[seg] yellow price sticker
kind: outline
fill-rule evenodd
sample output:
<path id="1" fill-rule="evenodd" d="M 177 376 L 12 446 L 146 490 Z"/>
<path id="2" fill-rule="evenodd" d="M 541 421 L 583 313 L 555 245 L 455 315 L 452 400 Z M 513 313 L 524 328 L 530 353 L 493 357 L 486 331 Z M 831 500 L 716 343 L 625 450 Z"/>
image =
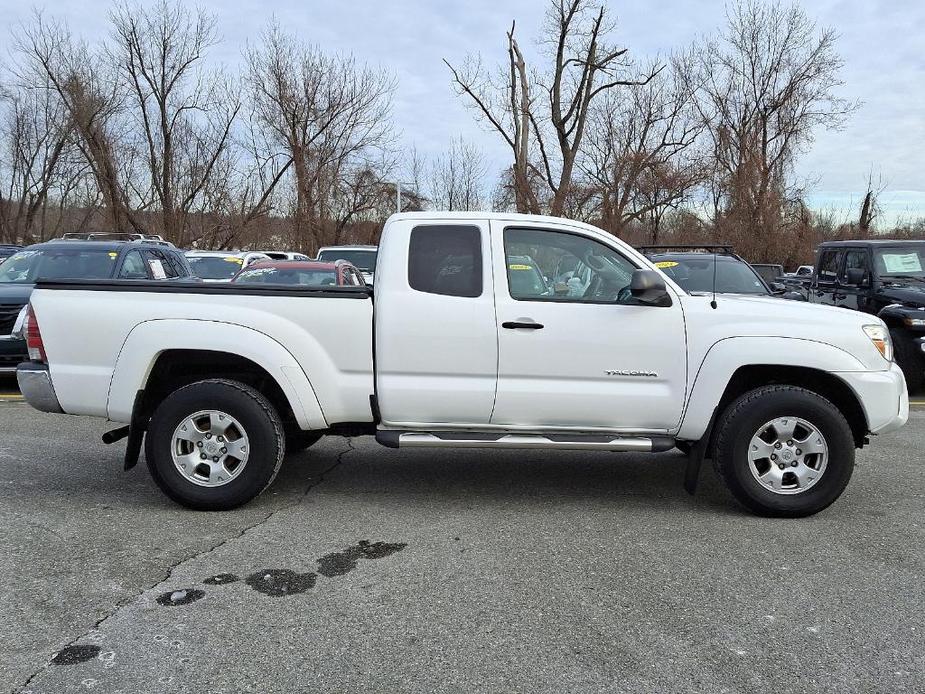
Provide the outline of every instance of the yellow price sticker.
<path id="1" fill-rule="evenodd" d="M 679 263 L 674 261 L 661 261 L 655 263 L 655 266 L 660 269 L 664 269 L 674 267 L 679 265 Z"/>
<path id="2" fill-rule="evenodd" d="M 532 266 L 523 264 L 512 264 L 508 266 L 510 270 L 533 270 Z"/>
<path id="3" fill-rule="evenodd" d="M 243 260 L 241 258 L 233 257 L 227 257 L 223 259 L 227 262 L 229 262 L 239 264 L 243 264 Z"/>
<path id="4" fill-rule="evenodd" d="M 115 252 L 109 252 L 108 254 L 111 259 L 115 259 L 116 258 L 118 254 Z"/>

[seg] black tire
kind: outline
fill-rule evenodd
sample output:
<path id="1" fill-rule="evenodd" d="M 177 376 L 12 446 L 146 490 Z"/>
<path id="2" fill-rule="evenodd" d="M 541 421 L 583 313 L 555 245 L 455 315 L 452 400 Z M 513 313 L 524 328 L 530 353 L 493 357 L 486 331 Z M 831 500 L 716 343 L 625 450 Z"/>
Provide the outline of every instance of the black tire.
<path id="1" fill-rule="evenodd" d="M 835 501 L 845 489 L 852 475 L 855 459 L 854 435 L 844 416 L 831 402 L 816 393 L 794 386 L 774 385 L 759 388 L 746 393 L 730 404 L 717 422 L 714 462 L 717 471 L 737 500 L 756 514 L 775 517 L 805 517 L 823 510 Z M 748 455 L 752 438 L 766 422 L 785 416 L 799 417 L 818 429 L 828 446 L 828 461 L 824 472 L 813 485 L 800 493 L 786 494 L 771 491 L 758 482 L 750 470 Z"/>
<path id="2" fill-rule="evenodd" d="M 893 344 L 895 359 L 903 373 L 906 381 L 907 389 L 910 394 L 918 394 L 925 386 L 925 359 L 916 344 L 904 330 L 894 328 L 890 330 L 891 340 Z"/>
<path id="3" fill-rule="evenodd" d="M 150 473 L 161 490 L 174 501 L 191 509 L 210 511 L 229 510 L 247 503 L 267 488 L 279 471 L 285 451 L 284 429 L 278 414 L 272 405 L 260 392 L 240 382 L 223 379 L 211 379 L 194 383 L 177 390 L 160 403 L 151 418 L 146 436 L 146 460 Z M 238 476 L 222 486 L 210 487 L 199 486 L 182 475 L 173 461 L 172 449 L 174 432 L 184 419 L 202 410 L 219 410 L 236 419 L 246 431 L 250 446 L 246 463 Z"/>
<path id="4" fill-rule="evenodd" d="M 318 432 L 306 431 L 294 428 L 287 428 L 285 435 L 286 447 L 286 455 L 290 456 L 301 452 L 312 446 L 322 438 L 322 434 Z"/>

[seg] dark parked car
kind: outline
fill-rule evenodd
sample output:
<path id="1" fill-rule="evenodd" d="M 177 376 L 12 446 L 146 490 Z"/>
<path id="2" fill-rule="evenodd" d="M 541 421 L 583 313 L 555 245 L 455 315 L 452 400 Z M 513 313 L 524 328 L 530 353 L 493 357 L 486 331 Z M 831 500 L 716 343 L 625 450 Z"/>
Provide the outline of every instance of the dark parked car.
<path id="1" fill-rule="evenodd" d="M 0 264 L 0 373 L 13 373 L 17 364 L 27 359 L 25 342 L 14 329 L 37 281 L 41 279 L 101 279 L 154 280 L 191 280 L 192 273 L 182 253 L 170 247 L 146 242 L 107 241 L 56 240 L 21 248 Z"/>
<path id="2" fill-rule="evenodd" d="M 0 245 L 0 264 L 7 258 L 11 256 L 21 249 L 21 246 L 11 245 Z"/>
<path id="3" fill-rule="evenodd" d="M 715 267 L 715 291 L 719 293 L 767 295 L 793 299 L 800 298 L 798 294 L 789 295 L 783 284 L 767 283 L 750 264 L 736 254 L 727 246 L 644 246 L 639 249 L 658 267 L 689 293 L 711 293 L 714 288 L 714 263 Z"/>
<path id="4" fill-rule="evenodd" d="M 896 361 L 902 369 L 910 392 L 920 391 L 925 385 L 925 241 L 903 240 L 826 241 L 817 248 L 814 269 L 810 278 L 788 280 L 788 285 L 799 288 L 806 300 L 865 312 L 880 317 L 889 327 Z"/>
<path id="5" fill-rule="evenodd" d="M 235 283 L 290 285 L 322 287 L 327 286 L 363 286 L 365 283 L 362 275 L 358 269 L 346 261 L 339 261 L 332 263 L 295 260 L 297 261 L 264 261 L 256 263 L 237 273 L 231 281 Z"/>

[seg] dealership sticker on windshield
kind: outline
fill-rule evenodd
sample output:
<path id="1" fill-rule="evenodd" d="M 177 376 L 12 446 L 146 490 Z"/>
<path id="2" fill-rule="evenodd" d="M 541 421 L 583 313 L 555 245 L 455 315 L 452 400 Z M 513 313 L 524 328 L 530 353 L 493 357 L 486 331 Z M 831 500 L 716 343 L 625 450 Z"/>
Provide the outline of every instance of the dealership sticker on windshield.
<path id="1" fill-rule="evenodd" d="M 243 260 L 241 258 L 233 257 L 227 257 L 223 259 L 227 262 L 229 262 L 239 264 L 243 264 Z"/>
<path id="2" fill-rule="evenodd" d="M 655 263 L 655 266 L 660 269 L 671 268 L 679 265 L 679 263 L 674 261 L 661 261 Z"/>
<path id="3" fill-rule="evenodd" d="M 512 264 L 507 267 L 512 270 L 531 270 L 533 266 L 522 264 Z"/>

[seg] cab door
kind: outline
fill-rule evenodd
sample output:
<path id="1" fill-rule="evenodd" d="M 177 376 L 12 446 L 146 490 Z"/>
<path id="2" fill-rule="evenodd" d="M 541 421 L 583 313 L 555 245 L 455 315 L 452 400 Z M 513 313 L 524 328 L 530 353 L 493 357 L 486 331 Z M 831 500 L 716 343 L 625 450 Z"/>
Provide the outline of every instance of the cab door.
<path id="1" fill-rule="evenodd" d="M 637 265 L 600 237 L 565 225 L 494 221 L 491 225 L 498 341 L 498 382 L 491 425 L 531 428 L 558 428 L 576 430 L 665 431 L 678 425 L 684 400 L 687 369 L 687 347 L 682 307 L 676 296 L 669 307 L 636 305 L 629 292 L 630 279 Z"/>
<path id="2" fill-rule="evenodd" d="M 836 248 L 822 250 L 817 261 L 816 282 L 810 292 L 810 298 L 813 303 L 819 303 L 831 305 L 835 305 L 840 298 L 839 283 L 839 274 L 843 257 L 843 250 Z"/>

